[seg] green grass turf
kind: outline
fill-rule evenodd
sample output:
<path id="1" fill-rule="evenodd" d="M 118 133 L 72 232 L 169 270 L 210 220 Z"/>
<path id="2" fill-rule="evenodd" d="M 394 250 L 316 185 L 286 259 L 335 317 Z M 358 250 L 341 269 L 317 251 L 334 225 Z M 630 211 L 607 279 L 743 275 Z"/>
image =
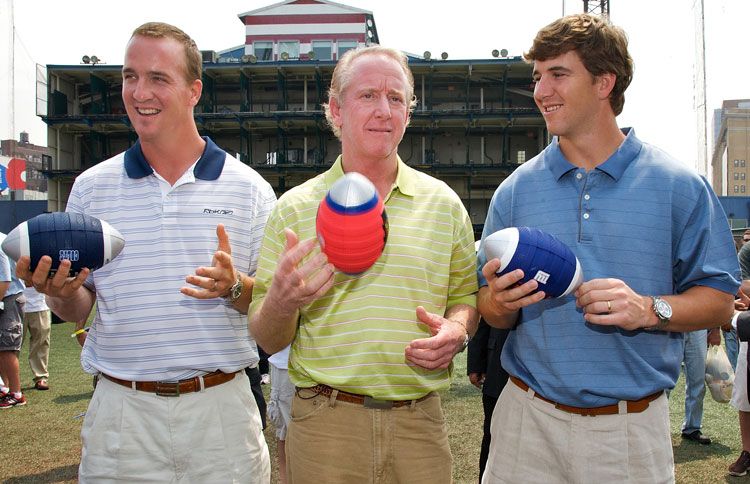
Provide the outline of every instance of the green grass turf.
<path id="1" fill-rule="evenodd" d="M 29 402 L 27 406 L 0 411 L 0 424 L 4 437 L 0 450 L 0 483 L 29 483 L 76 482 L 77 468 L 80 457 L 80 441 L 81 415 L 85 410 L 92 393 L 91 377 L 81 371 L 79 360 L 80 349 L 75 339 L 70 337 L 73 327 L 70 323 L 53 325 L 50 358 L 50 391 L 34 391 L 27 359 L 27 344 L 21 352 L 21 367 L 22 387 Z M 684 409 L 684 384 L 681 378 L 670 400 L 673 445 L 674 444 L 677 482 L 701 484 L 743 480 L 729 477 L 726 470 L 740 452 L 739 430 L 736 412 L 729 405 L 714 403 L 707 391 L 703 425 L 704 433 L 713 439 L 713 445 L 704 446 L 681 439 L 679 431 Z M 454 384 L 443 395 L 444 410 L 447 417 L 454 462 L 454 478 L 457 483 L 477 483 L 477 467 L 483 415 L 480 393 L 465 378 L 465 353 L 457 357 Z M 277 482 L 277 467 L 275 461 L 275 434 L 270 424 L 266 434 L 273 464 L 272 482 Z M 263 389 L 267 395 L 270 388 L 267 384 Z"/>

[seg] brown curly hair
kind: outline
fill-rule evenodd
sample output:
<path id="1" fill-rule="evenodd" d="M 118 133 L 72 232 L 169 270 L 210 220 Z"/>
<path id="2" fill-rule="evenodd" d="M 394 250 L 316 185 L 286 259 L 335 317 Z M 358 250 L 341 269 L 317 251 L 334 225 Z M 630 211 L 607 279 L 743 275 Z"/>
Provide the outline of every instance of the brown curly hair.
<path id="1" fill-rule="evenodd" d="M 610 23 L 607 19 L 585 13 L 562 17 L 543 28 L 538 32 L 529 51 L 524 54 L 526 62 L 543 61 L 557 57 L 571 51 L 575 51 L 588 71 L 595 76 L 610 73 L 616 76 L 615 84 L 609 96 L 610 104 L 615 115 L 620 115 L 624 105 L 624 93 L 632 80 L 633 74 L 633 61 L 628 52 L 628 37 L 622 29 Z"/>

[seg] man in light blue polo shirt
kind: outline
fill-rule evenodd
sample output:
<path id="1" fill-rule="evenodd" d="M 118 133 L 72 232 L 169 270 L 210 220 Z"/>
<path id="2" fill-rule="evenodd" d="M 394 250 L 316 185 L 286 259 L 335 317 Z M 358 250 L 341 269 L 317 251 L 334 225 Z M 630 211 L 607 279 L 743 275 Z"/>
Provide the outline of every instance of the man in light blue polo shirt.
<path id="1" fill-rule="evenodd" d="M 582 264 L 585 280 L 573 296 L 547 300 L 536 279 L 517 286 L 523 275 L 520 269 L 497 278 L 500 260 L 486 260 L 483 247 L 478 251 L 479 311 L 494 326 L 512 328 L 502 354 L 502 367 L 511 375 L 493 414 L 491 448 L 483 482 L 641 482 L 658 483 L 675 481 L 666 391 L 676 385 L 682 356 L 682 332 L 722 325 L 731 318 L 739 274 L 732 236 L 724 213 L 707 181 L 664 152 L 637 139 L 634 129 L 619 130 L 616 120 L 633 73 L 625 32 L 599 17 L 581 14 L 564 17 L 541 29 L 525 59 L 534 63 L 535 100 L 554 139 L 544 151 L 517 170 L 499 186 L 489 208 L 483 237 L 509 226 L 533 226 L 553 234 L 569 245 Z"/>
<path id="2" fill-rule="evenodd" d="M 275 196 L 269 184 L 256 173 L 197 132 L 192 110 L 201 97 L 201 54 L 193 40 L 178 28 L 162 23 L 147 23 L 135 30 L 127 46 L 123 68 L 122 98 L 139 140 L 130 149 L 87 170 L 76 179 L 66 209 L 107 220 L 124 235 L 126 246 L 117 258 L 91 275 L 84 269 L 74 280 L 66 280 L 69 262 L 63 262 L 56 276 L 48 280 L 49 258 L 43 256 L 32 276 L 28 258 L 19 260 L 19 274 L 47 295 L 52 309 L 67 320 L 84 322 L 96 301 L 96 315 L 80 355 L 85 372 L 101 375 L 86 415 L 81 434 L 83 446 L 79 475 L 80 482 L 241 482 L 264 484 L 270 481 L 270 461 L 259 414 L 244 368 L 257 364 L 258 354 L 246 321 L 260 242 Z"/>

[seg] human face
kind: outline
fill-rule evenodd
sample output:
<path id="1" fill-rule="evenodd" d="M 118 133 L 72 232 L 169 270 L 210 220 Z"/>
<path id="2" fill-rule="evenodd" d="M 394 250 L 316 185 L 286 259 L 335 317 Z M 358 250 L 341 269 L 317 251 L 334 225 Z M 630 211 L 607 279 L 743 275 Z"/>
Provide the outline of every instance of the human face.
<path id="1" fill-rule="evenodd" d="M 348 163 L 358 163 L 388 159 L 395 160 L 399 143 L 403 137 L 409 119 L 408 104 L 406 97 L 408 82 L 405 74 L 396 60 L 380 54 L 360 55 L 350 66 L 350 78 L 339 99 L 330 99 L 331 113 L 334 121 L 341 130 L 341 140 L 344 157 Z"/>
<path id="2" fill-rule="evenodd" d="M 607 91 L 608 80 L 611 76 L 594 77 L 584 66 L 577 52 L 569 51 L 560 56 L 542 61 L 535 61 L 533 75 L 535 83 L 534 99 L 545 120 L 549 132 L 560 137 L 572 137 L 594 133 L 609 102 L 608 97 L 611 85 Z"/>
<path id="3" fill-rule="evenodd" d="M 122 73 L 123 77 L 122 96 L 125 107 L 130 120 L 142 143 L 157 142 L 161 140 L 174 139 L 175 135 L 186 129 L 194 129 L 193 108 L 200 98 L 202 85 L 200 79 L 189 82 L 185 79 L 185 60 L 184 47 L 176 40 L 169 38 L 155 38 L 135 35 L 130 41 L 126 51 Z"/>

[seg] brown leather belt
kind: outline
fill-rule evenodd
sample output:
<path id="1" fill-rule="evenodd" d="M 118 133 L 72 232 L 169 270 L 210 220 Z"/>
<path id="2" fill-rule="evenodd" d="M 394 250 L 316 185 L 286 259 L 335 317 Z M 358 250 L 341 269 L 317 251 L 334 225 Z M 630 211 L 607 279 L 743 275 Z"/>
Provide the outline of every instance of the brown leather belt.
<path id="1" fill-rule="evenodd" d="M 381 400 L 368 396 L 346 392 L 339 390 L 335 400 L 362 405 L 367 408 L 384 409 L 397 408 L 411 405 L 425 400 L 431 396 L 433 391 L 418 399 L 410 400 Z M 322 395 L 328 397 L 332 395 L 335 389 L 327 385 L 319 384 L 315 386 L 304 388 L 298 387 L 296 389 L 298 396 L 300 391 L 307 390 L 312 392 L 316 395 Z"/>
<path id="2" fill-rule="evenodd" d="M 225 383 L 233 379 L 241 370 L 233 373 L 224 373 L 220 371 L 209 373 L 200 377 L 196 377 L 175 382 L 145 381 L 131 381 L 123 380 L 104 374 L 101 375 L 111 381 L 120 385 L 140 391 L 155 393 L 161 396 L 176 397 L 182 394 L 200 391 L 200 390 Z M 203 383 L 202 387 L 200 381 L 202 377 Z"/>
<path id="3" fill-rule="evenodd" d="M 572 406 L 559 403 L 546 398 L 535 392 L 534 396 L 539 399 L 553 405 L 557 408 L 566 412 L 586 416 L 613 415 L 619 414 L 619 408 L 618 404 L 589 408 Z M 636 401 L 626 400 L 627 413 L 640 413 L 647 409 L 650 403 L 662 395 L 664 391 L 659 391 Z M 515 376 L 509 376 L 510 379 L 513 383 L 524 391 L 528 391 L 529 386 Z"/>

